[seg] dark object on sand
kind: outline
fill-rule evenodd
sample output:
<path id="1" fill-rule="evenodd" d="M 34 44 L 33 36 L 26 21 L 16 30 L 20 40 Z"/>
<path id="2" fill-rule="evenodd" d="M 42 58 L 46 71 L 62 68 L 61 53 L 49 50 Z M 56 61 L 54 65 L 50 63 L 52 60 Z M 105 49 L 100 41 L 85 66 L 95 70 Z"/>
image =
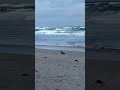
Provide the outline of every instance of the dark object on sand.
<path id="1" fill-rule="evenodd" d="M 78 62 L 78 60 L 74 60 L 77 62 Z"/>
<path id="2" fill-rule="evenodd" d="M 61 90 L 59 89 L 54 89 L 57 90 Z"/>
<path id="3" fill-rule="evenodd" d="M 29 74 L 23 74 L 20 76 L 29 76 Z"/>
<path id="4" fill-rule="evenodd" d="M 38 72 L 36 69 L 35 72 Z"/>
<path id="5" fill-rule="evenodd" d="M 101 49 L 105 49 L 105 47 L 101 47 Z"/>
<path id="6" fill-rule="evenodd" d="M 48 57 L 43 57 L 46 58 Z"/>
<path id="7" fill-rule="evenodd" d="M 65 54 L 62 50 L 61 53 L 61 54 Z"/>
<path id="8" fill-rule="evenodd" d="M 97 80 L 96 83 L 100 84 L 104 84 L 104 82 L 100 80 Z"/>
<path id="9" fill-rule="evenodd" d="M 7 10 L 7 8 L 0 8 L 0 12 L 6 12 Z"/>

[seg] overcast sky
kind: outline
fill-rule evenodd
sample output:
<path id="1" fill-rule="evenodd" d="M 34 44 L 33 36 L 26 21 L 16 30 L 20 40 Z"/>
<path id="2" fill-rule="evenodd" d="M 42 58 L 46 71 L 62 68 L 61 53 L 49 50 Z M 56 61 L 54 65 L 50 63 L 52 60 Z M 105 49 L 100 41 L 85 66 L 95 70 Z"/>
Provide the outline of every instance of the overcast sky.
<path id="1" fill-rule="evenodd" d="M 35 0 L 35 22 L 37 23 L 35 23 L 37 27 L 44 26 L 63 26 L 78 25 L 82 25 L 83 27 L 85 20 L 85 1 L 83 0 Z"/>

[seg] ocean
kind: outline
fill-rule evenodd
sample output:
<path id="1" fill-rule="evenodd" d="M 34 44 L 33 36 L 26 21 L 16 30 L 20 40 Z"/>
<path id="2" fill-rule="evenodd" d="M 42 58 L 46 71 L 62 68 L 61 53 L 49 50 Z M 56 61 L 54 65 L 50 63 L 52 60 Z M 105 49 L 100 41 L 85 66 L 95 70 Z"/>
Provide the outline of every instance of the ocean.
<path id="1" fill-rule="evenodd" d="M 78 52 L 81 47 L 81 50 L 85 48 L 85 27 L 81 26 L 66 26 L 64 27 L 36 27 L 35 30 L 35 47 L 40 48 L 57 49 L 65 49 L 69 50 L 69 46 L 71 49 L 72 50 L 76 50 L 74 51 L 78 50 Z"/>

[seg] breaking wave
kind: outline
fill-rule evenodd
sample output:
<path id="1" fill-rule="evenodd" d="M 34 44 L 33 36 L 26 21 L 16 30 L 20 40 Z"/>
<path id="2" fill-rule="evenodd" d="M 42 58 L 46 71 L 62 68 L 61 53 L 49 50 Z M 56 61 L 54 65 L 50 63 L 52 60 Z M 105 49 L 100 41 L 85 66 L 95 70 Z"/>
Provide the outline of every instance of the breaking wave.
<path id="1" fill-rule="evenodd" d="M 45 27 L 36 27 L 35 30 L 35 34 L 41 34 L 54 35 L 77 35 L 84 36 L 85 34 L 85 28 L 81 26 L 74 26 L 70 27 L 61 27 L 57 28 Z"/>

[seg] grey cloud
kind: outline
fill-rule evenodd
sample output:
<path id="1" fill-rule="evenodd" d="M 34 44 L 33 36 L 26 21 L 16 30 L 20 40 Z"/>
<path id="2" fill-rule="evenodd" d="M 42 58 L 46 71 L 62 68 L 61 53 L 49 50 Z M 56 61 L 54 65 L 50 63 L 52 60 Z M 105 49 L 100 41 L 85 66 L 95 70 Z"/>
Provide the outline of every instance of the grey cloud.
<path id="1" fill-rule="evenodd" d="M 68 24 L 66 23 L 70 24 L 70 22 L 82 24 L 84 23 L 85 15 L 85 5 L 84 0 L 63 0 L 65 1 L 61 0 L 40 0 L 42 1 L 36 0 L 36 5 L 35 3 L 36 7 L 35 15 L 36 21 L 36 25 L 39 25 L 44 23 L 46 26 L 47 24 L 46 20 L 47 21 L 54 24 L 56 23 L 60 24 L 60 22 L 64 24 Z M 45 23 L 46 21 L 46 25 Z"/>

